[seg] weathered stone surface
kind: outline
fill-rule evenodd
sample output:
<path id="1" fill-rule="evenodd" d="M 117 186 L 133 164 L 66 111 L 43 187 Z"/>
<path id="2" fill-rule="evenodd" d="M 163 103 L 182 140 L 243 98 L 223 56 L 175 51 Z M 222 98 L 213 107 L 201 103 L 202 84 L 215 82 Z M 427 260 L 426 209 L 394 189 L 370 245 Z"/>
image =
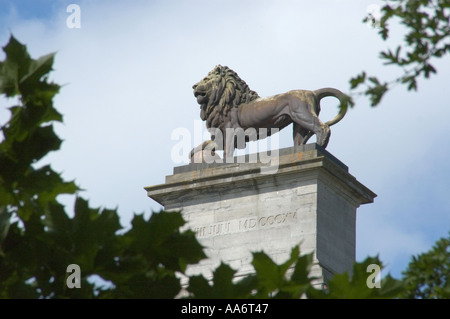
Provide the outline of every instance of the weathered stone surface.
<path id="1" fill-rule="evenodd" d="M 166 210 L 181 210 L 189 228 L 195 231 L 199 242 L 204 245 L 208 259 L 195 266 L 188 268 L 187 274 L 202 274 L 206 277 L 210 277 L 212 271 L 223 261 L 238 271 L 237 275 L 241 276 L 252 272 L 251 259 L 251 252 L 263 250 L 278 263 L 284 262 L 289 256 L 292 247 L 299 244 L 302 253 L 314 252 L 315 267 L 313 273 L 325 279 L 333 273 L 350 271 L 355 259 L 355 239 L 356 209 L 362 204 L 371 203 L 376 195 L 348 173 L 348 168 L 332 155 L 316 144 L 309 144 L 302 147 L 279 150 L 278 169 L 271 174 L 261 174 L 261 167 L 265 165 L 260 163 L 228 164 L 193 164 L 174 168 L 174 174 L 166 177 L 166 183 L 145 188 L 149 196 L 164 206 Z"/>
<path id="2" fill-rule="evenodd" d="M 330 127 L 342 120 L 347 111 L 350 98 L 338 89 L 332 88 L 324 88 L 312 91 L 306 90 L 292 90 L 272 96 L 262 98 L 254 91 L 232 70 L 225 66 L 217 65 L 206 77 L 193 86 L 193 92 L 200 107 L 200 118 L 206 122 L 206 128 L 213 130 L 214 141 L 206 141 L 191 151 L 191 163 L 201 163 L 203 159 L 202 150 L 208 145 L 215 144 L 215 150 L 223 150 L 225 158 L 232 157 L 235 148 L 244 149 L 246 141 L 262 139 L 283 129 L 292 123 L 294 146 L 305 145 L 311 136 L 315 134 L 317 143 L 324 148 L 327 146 L 331 132 Z M 324 123 L 319 119 L 320 107 L 320 100 L 326 97 L 336 97 L 340 102 L 339 113 L 331 120 Z"/>

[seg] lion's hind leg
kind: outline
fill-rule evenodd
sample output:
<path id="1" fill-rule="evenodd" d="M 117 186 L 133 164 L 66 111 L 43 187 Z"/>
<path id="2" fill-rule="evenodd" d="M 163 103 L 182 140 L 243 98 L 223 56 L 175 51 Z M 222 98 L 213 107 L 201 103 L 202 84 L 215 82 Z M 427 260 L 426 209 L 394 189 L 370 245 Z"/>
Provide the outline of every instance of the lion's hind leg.
<path id="1" fill-rule="evenodd" d="M 318 144 L 322 146 L 324 149 L 328 144 L 331 133 L 330 127 L 326 124 L 323 124 L 323 131 L 324 129 L 322 140 L 319 142 L 318 140 Z"/>
<path id="2" fill-rule="evenodd" d="M 293 125 L 293 134 L 294 146 L 298 146 L 306 144 L 309 139 L 313 134 L 311 131 L 304 128 L 300 125 L 294 122 Z"/>
<path id="3" fill-rule="evenodd" d="M 310 110 L 313 109 L 309 106 L 303 105 L 300 103 L 295 105 L 295 107 L 291 108 L 291 118 L 294 123 L 294 145 L 301 145 L 297 143 L 306 143 L 310 136 L 308 138 L 308 133 L 302 136 L 305 131 L 310 132 L 312 136 L 312 134 L 316 134 L 316 143 L 325 148 L 327 146 L 331 132 L 329 126 L 321 122 L 319 118 Z"/>

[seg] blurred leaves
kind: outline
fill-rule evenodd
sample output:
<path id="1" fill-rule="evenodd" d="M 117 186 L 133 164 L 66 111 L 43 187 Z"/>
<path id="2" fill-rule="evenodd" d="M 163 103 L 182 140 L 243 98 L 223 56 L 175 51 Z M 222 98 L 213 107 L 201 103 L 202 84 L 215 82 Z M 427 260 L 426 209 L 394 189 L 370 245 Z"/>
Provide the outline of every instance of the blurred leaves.
<path id="1" fill-rule="evenodd" d="M 248 277 L 238 283 L 234 283 L 233 281 L 236 271 L 229 266 L 223 263 L 221 263 L 215 270 L 210 284 L 206 278 L 200 275 L 196 275 L 189 277 L 189 284 L 187 288 L 189 294 L 188 298 L 207 299 L 241 299 L 248 298 L 253 287 L 253 277 Z"/>
<path id="2" fill-rule="evenodd" d="M 297 299 L 301 297 L 311 286 L 313 281 L 318 278 L 313 277 L 309 277 L 310 271 L 313 264 L 313 253 L 300 256 L 300 251 L 298 245 L 292 249 L 290 257 L 287 261 L 278 266 L 264 251 L 251 253 L 253 257 L 252 264 L 256 273 L 246 275 L 239 280 L 235 280 L 236 271 L 227 265 L 222 263 L 214 271 L 211 283 L 202 276 L 193 276 L 189 278 L 189 285 L 186 290 L 190 293 L 189 298 L 228 299 L 247 299 L 251 298 L 262 299 L 270 298 Z"/>
<path id="3" fill-rule="evenodd" d="M 350 86 L 352 90 L 363 87 L 363 91 L 357 93 L 367 96 L 371 102 L 371 106 L 377 106 L 387 91 L 397 84 L 406 85 L 408 91 L 416 91 L 418 87 L 417 83 L 420 77 L 427 78 L 438 72 L 431 63 L 432 58 L 441 58 L 450 52 L 450 0 L 385 0 L 385 4 L 381 9 L 381 18 L 376 25 L 379 34 L 383 40 L 389 39 L 390 23 L 397 20 L 406 30 L 402 44 L 397 46 L 394 50 L 390 49 L 380 52 L 380 57 L 384 64 L 398 66 L 402 72 L 398 77 L 390 81 L 380 81 L 374 76 L 369 77 L 363 72 L 350 80 Z M 362 22 L 372 21 L 373 16 L 367 16 Z"/>
<path id="4" fill-rule="evenodd" d="M 238 280 L 234 279 L 237 272 L 222 262 L 214 272 L 212 279 L 208 280 L 201 276 L 191 276 L 187 289 L 190 294 L 187 298 L 214 299 L 266 299 L 270 298 L 293 299 L 305 298 L 312 299 L 386 299 L 399 298 L 405 291 L 405 285 L 403 281 L 392 278 L 389 274 L 381 279 L 382 262 L 377 257 L 369 257 L 362 262 L 355 262 L 351 276 L 346 272 L 342 274 L 336 274 L 328 281 L 323 289 L 321 279 L 311 276 L 311 270 L 314 266 L 313 253 L 300 256 L 299 247 L 297 246 L 292 249 L 290 259 L 278 266 L 265 252 L 256 252 L 252 254 L 255 273 L 249 274 Z M 380 277 L 379 288 L 367 284 L 368 278 L 371 274 L 369 265 L 377 265 L 380 269 Z"/>
<path id="5" fill-rule="evenodd" d="M 54 95 L 59 91 L 59 86 L 48 82 L 46 75 L 52 68 L 53 54 L 35 60 L 30 57 L 25 46 L 19 43 L 12 35 L 9 41 L 3 49 L 6 55 L 5 61 L 0 62 L 0 92 L 8 97 L 19 96 L 21 104 L 10 108 L 11 116 L 10 120 L 1 127 L 3 138 L 0 144 L 0 212 L 7 215 L 16 214 L 25 221 L 29 219 L 32 214 L 43 215 L 43 206 L 54 201 L 58 195 L 63 193 L 74 194 L 79 188 L 72 182 L 64 182 L 59 175 L 48 166 L 36 168 L 35 164 L 47 154 L 60 148 L 61 140 L 53 131 L 52 121 L 62 121 L 62 117 L 53 106 L 52 100 Z"/>
<path id="6" fill-rule="evenodd" d="M 404 290 L 404 285 L 402 281 L 392 278 L 389 274 L 383 278 L 379 284 L 379 288 L 375 287 L 371 287 L 367 284 L 368 278 L 372 273 L 368 270 L 370 265 L 376 265 L 380 267 L 380 273 L 383 267 L 382 263 L 378 257 L 368 257 L 363 262 L 355 263 L 351 275 L 346 272 L 342 274 L 335 274 L 332 279 L 328 281 L 326 289 L 322 290 L 313 289 L 309 289 L 307 295 L 310 298 L 333 299 L 386 299 L 397 298 Z"/>
<path id="7" fill-rule="evenodd" d="M 189 264 L 198 262 L 205 256 L 192 231 L 179 231 L 185 223 L 179 212 L 168 212 L 154 213 L 148 221 L 136 214 L 132 222 L 133 229 L 119 235 L 123 230 L 116 210 L 90 208 L 87 200 L 77 197 L 75 201 L 73 217 L 69 217 L 64 208 L 56 199 L 60 194 L 75 194 L 79 189 L 74 182 L 67 182 L 48 165 L 38 166 L 40 160 L 50 152 L 59 149 L 62 141 L 54 132 L 52 122 L 62 122 L 62 117 L 53 106 L 53 98 L 59 91 L 59 85 L 48 81 L 48 74 L 52 69 L 54 54 L 49 54 L 37 59 L 31 58 L 25 46 L 11 36 L 7 45 L 3 47 L 6 57 L 0 64 L 0 93 L 8 97 L 18 97 L 18 104 L 10 108 L 11 118 L 0 127 L 3 137 L 0 144 L 0 298 L 85 298 L 118 297 L 173 298 L 182 289 L 175 272 L 183 272 Z M 65 281 L 67 277 L 66 269 L 69 264 L 78 264 L 82 270 L 81 289 L 68 289 Z M 108 285 L 100 287 L 91 282 L 94 275 L 103 279 Z"/>
<path id="8" fill-rule="evenodd" d="M 450 232 L 448 237 L 442 238 L 435 243 L 431 250 L 417 256 L 413 256 L 407 268 L 403 273 L 403 277 L 407 288 L 403 296 L 404 298 L 425 299 L 450 299 Z"/>
<path id="9" fill-rule="evenodd" d="M 120 250 L 114 257 L 115 262 L 113 266 L 100 273 L 102 277 L 112 281 L 116 288 L 105 292 L 99 297 L 110 298 L 174 298 L 180 291 L 181 287 L 177 273 L 183 273 L 189 264 L 195 264 L 205 257 L 202 246 L 197 241 L 193 232 L 189 230 L 180 233 L 180 229 L 185 223 L 180 212 L 170 212 L 162 211 L 158 213 L 153 213 L 149 220 L 145 220 L 142 215 L 136 215 L 132 221 L 132 228 L 123 235 L 118 236 Z"/>
<path id="10" fill-rule="evenodd" d="M 263 298 L 269 296 L 275 298 L 300 298 L 312 284 L 313 277 L 309 278 L 309 274 L 313 263 L 313 254 L 311 253 L 300 257 L 299 245 L 292 249 L 290 258 L 284 263 L 280 265 L 275 264 L 264 252 L 253 253 L 253 263 L 256 273 L 256 289 L 255 298 Z"/>

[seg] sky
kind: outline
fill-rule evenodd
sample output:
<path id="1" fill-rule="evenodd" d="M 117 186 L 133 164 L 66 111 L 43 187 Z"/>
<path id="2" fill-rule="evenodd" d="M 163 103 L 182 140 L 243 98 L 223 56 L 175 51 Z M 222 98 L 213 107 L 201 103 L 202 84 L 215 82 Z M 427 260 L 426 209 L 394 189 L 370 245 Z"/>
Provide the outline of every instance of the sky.
<path id="1" fill-rule="evenodd" d="M 392 80 L 402 71 L 382 64 L 378 52 L 387 48 L 395 48 L 402 38 L 402 27 L 393 23 L 390 41 L 382 41 L 375 30 L 362 22 L 367 12 L 384 1 L 370 0 L 282 0 L 208 0 L 177 1 L 61 0 L 0 0 L 0 45 L 5 46 L 11 33 L 26 46 L 34 59 L 54 51 L 56 56 L 51 79 L 63 87 L 54 100 L 55 108 L 64 115 L 64 124 L 55 124 L 55 130 L 64 141 L 60 150 L 43 159 L 42 164 L 48 163 L 67 180 L 74 180 L 84 191 L 79 194 L 89 200 L 92 207 L 117 208 L 123 225 L 128 226 L 134 214 L 149 215 L 163 208 L 147 196 L 144 187 L 164 183 L 166 175 L 171 175 L 174 167 L 186 164 L 173 160 L 172 150 L 179 141 L 172 139 L 173 130 L 184 128 L 192 132 L 200 120 L 198 105 L 192 91 L 192 85 L 200 80 L 217 64 L 229 66 L 260 96 L 269 96 L 295 89 L 313 90 L 324 87 L 334 87 L 348 93 L 350 79 L 364 70 L 385 80 Z M 450 89 L 450 58 L 432 61 L 439 74 L 418 82 L 418 92 L 409 92 L 399 85 L 390 91 L 378 107 L 372 108 L 366 98 L 360 96 L 342 121 L 333 127 L 327 150 L 349 167 L 349 172 L 378 195 L 373 203 L 358 207 L 356 233 L 356 259 L 360 261 L 377 254 L 385 265 L 381 275 L 388 273 L 399 278 L 412 256 L 429 250 L 436 240 L 447 235 L 450 229 L 449 163 L 450 145 L 446 139 L 450 134 Z M 325 122 L 337 113 L 337 101 L 327 97 L 322 103 L 320 118 Z M 293 146 L 291 127 L 279 132 L 279 148 Z M 12 101 L 0 98 L 0 123 L 7 122 Z M 67 9 L 71 3 L 79 6 L 79 20 L 72 19 L 75 11 Z M 63 196 L 59 199 L 71 209 L 74 196 Z"/>

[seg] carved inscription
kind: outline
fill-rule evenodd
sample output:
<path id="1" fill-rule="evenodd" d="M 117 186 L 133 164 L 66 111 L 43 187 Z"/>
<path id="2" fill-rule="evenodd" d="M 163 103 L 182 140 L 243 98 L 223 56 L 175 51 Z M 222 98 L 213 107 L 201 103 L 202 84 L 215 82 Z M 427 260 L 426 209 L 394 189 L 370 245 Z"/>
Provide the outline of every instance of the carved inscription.
<path id="1" fill-rule="evenodd" d="M 223 223 L 219 223 L 211 224 L 207 226 L 204 226 L 196 227 L 193 229 L 196 234 L 199 238 L 226 234 L 230 232 L 230 226 L 231 222 L 225 222 Z"/>
<path id="2" fill-rule="evenodd" d="M 198 238 L 202 238 L 214 236 L 224 235 L 232 233 L 241 232 L 252 230 L 261 229 L 269 227 L 275 227 L 287 224 L 293 222 L 297 216 L 297 212 L 291 212 L 287 213 L 283 213 L 260 217 L 255 216 L 246 218 L 238 219 L 217 223 L 192 227 Z"/>
<path id="3" fill-rule="evenodd" d="M 239 230 L 245 230 L 257 228 L 262 228 L 270 226 L 284 224 L 293 221 L 296 217 L 296 212 L 292 212 L 290 213 L 281 213 L 276 215 L 272 215 L 264 217 L 259 217 L 261 218 L 254 217 L 242 220 L 239 220 Z"/>

